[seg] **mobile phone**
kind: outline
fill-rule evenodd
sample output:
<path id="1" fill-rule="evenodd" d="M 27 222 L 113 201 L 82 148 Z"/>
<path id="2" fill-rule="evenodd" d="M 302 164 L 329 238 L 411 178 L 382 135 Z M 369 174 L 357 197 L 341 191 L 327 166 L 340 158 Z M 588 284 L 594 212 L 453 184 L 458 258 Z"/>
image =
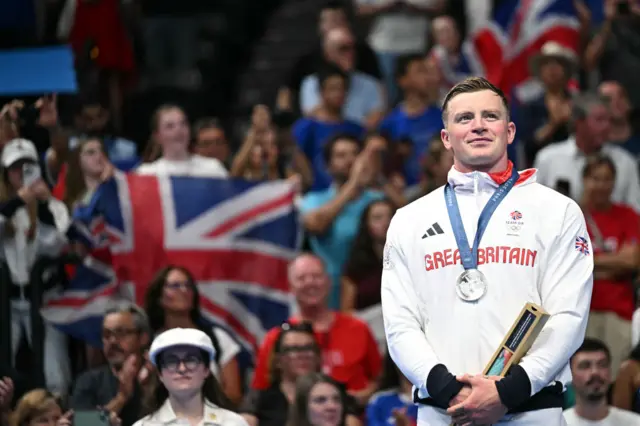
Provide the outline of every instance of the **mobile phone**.
<path id="1" fill-rule="evenodd" d="M 556 182 L 556 191 L 566 196 L 570 197 L 570 183 L 568 180 L 564 179 L 558 179 Z"/>
<path id="2" fill-rule="evenodd" d="M 23 176 L 23 186 L 28 187 L 34 184 L 41 177 L 41 173 L 40 168 L 37 164 L 31 163 L 25 163 L 22 168 Z"/>
<path id="3" fill-rule="evenodd" d="M 109 416 L 107 412 L 100 410 L 75 410 L 73 416 L 73 424 L 79 426 L 110 426 Z"/>

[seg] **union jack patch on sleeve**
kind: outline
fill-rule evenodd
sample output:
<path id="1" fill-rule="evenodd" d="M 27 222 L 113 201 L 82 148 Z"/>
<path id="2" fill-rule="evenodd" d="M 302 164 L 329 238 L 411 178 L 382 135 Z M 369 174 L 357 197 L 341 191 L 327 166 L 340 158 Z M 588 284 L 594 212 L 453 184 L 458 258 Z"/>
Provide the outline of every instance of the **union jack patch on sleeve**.
<path id="1" fill-rule="evenodd" d="M 589 255 L 590 254 L 589 245 L 587 239 L 583 237 L 578 236 L 575 240 L 575 249 L 581 253 L 585 255 Z"/>

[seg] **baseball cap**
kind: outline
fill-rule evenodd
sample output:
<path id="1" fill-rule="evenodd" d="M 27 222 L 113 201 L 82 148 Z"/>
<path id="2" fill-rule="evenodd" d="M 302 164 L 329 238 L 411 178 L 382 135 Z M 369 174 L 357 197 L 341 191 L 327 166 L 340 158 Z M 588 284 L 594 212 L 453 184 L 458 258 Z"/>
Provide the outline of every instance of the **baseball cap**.
<path id="1" fill-rule="evenodd" d="M 8 142 L 4 147 L 2 151 L 1 163 L 4 168 L 10 167 L 11 165 L 20 160 L 30 160 L 38 163 L 38 155 L 34 144 L 29 140 L 21 138 L 16 138 Z"/>
<path id="2" fill-rule="evenodd" d="M 210 359 L 214 359 L 216 353 L 211 338 L 206 334 L 200 330 L 191 328 L 174 328 L 159 334 L 153 341 L 149 353 L 149 359 L 154 366 L 157 366 L 157 358 L 160 353 L 167 349 L 178 346 L 188 346 L 195 347 L 204 351 L 210 355 Z"/>

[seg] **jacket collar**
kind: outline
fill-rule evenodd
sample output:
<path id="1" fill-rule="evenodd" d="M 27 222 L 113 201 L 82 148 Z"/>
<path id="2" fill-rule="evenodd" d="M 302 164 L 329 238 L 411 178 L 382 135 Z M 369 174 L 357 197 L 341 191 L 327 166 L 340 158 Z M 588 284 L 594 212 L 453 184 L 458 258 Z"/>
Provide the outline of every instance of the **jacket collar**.
<path id="1" fill-rule="evenodd" d="M 164 403 L 153 416 L 153 420 L 166 425 L 176 424 L 184 424 L 176 415 L 170 404 L 170 400 L 167 398 Z M 221 425 L 223 420 L 217 406 L 206 399 L 204 402 L 204 409 L 202 425 L 207 426 L 217 426 Z"/>
<path id="2" fill-rule="evenodd" d="M 510 160 L 507 167 L 503 172 L 493 173 L 489 173 L 476 171 L 468 173 L 463 173 L 452 167 L 448 174 L 448 182 L 452 187 L 457 189 L 474 191 L 478 188 L 496 188 L 501 184 L 508 180 L 512 172 L 513 164 Z M 536 181 L 537 169 L 526 169 L 519 172 L 519 177 L 515 184 L 518 185 L 532 183 Z"/>

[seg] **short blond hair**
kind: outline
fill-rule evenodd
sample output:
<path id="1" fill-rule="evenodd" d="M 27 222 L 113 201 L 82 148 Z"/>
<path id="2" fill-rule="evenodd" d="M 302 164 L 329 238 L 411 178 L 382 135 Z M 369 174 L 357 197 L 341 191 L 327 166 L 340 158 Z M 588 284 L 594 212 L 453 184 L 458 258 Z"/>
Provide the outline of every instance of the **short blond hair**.
<path id="1" fill-rule="evenodd" d="M 509 120 L 509 112 L 508 101 L 502 90 L 501 90 L 486 79 L 482 77 L 469 77 L 452 87 L 446 95 L 443 102 L 442 109 L 442 120 L 446 125 L 448 110 L 448 103 L 454 98 L 459 95 L 467 93 L 472 93 L 487 90 L 494 93 L 500 97 L 507 114 L 507 120 Z"/>
<path id="2" fill-rule="evenodd" d="M 25 394 L 19 401 L 15 409 L 11 415 L 9 422 L 10 426 L 26 426 L 34 419 L 44 414 L 48 411 L 55 405 L 59 407 L 59 403 L 57 397 L 45 389 L 35 389 Z"/>

